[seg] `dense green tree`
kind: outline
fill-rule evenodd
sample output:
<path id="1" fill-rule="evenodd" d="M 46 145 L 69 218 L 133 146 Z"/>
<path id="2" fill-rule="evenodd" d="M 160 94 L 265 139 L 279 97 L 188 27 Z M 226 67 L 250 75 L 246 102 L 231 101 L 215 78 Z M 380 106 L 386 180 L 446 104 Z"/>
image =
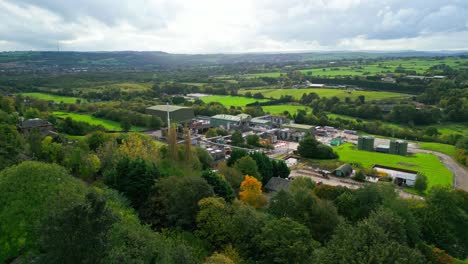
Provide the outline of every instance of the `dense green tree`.
<path id="1" fill-rule="evenodd" d="M 424 207 L 420 208 L 416 211 L 423 236 L 423 238 L 428 244 L 432 244 L 445 251 L 455 257 L 464 259 L 468 257 L 468 231 L 466 227 L 468 220 L 468 207 L 466 203 L 468 200 L 468 195 L 464 192 L 455 192 L 451 191 L 447 188 L 438 187 L 434 187 L 430 190 L 426 199 L 427 203 Z"/>
<path id="2" fill-rule="evenodd" d="M 325 247 L 316 251 L 315 258 L 315 262 L 324 264 L 333 263 L 379 263 L 385 264 L 402 263 L 427 263 L 420 252 L 405 245 L 391 239 L 386 231 L 380 226 L 376 226 L 374 222 L 362 221 L 356 226 L 352 226 L 344 224 L 338 227 L 336 232 L 333 237 Z"/>
<path id="3" fill-rule="evenodd" d="M 272 197 L 268 211 L 272 214 L 278 217 L 289 217 L 303 224 L 309 228 L 314 238 L 319 241 L 323 242 L 329 239 L 337 225 L 342 221 L 338 214 L 336 209 L 330 201 L 323 201 L 313 196 L 310 188 L 298 185 L 298 186 L 287 192 L 279 192 Z M 297 183 L 301 183 L 300 179 Z"/>
<path id="4" fill-rule="evenodd" d="M 243 157 L 248 155 L 248 154 L 245 150 L 234 148 L 231 152 L 230 156 L 227 161 L 227 165 L 229 166 L 233 166 L 237 160 Z"/>
<path id="5" fill-rule="evenodd" d="M 330 159 L 338 158 L 338 156 L 333 150 L 331 147 L 324 145 L 320 143 L 314 138 L 310 136 L 299 142 L 298 151 L 299 155 L 300 155 L 306 158 Z"/>
<path id="6" fill-rule="evenodd" d="M 286 163 L 282 160 L 276 160 L 272 159 L 271 162 L 272 163 L 273 175 L 275 177 L 286 178 L 289 176 L 290 172 L 290 170 Z"/>
<path id="7" fill-rule="evenodd" d="M 205 137 L 207 138 L 211 138 L 216 137 L 218 136 L 217 129 L 213 128 L 211 128 L 205 133 Z"/>
<path id="8" fill-rule="evenodd" d="M 236 161 L 233 167 L 238 170 L 243 174 L 246 175 L 250 175 L 260 180 L 262 179 L 262 175 L 258 172 L 258 167 L 254 159 L 253 159 L 249 156 L 245 156 Z"/>
<path id="9" fill-rule="evenodd" d="M 218 164 L 218 174 L 223 175 L 227 182 L 230 184 L 233 189 L 237 191 L 245 177 L 241 172 L 234 168 L 227 166 L 227 164 L 223 162 L 222 162 Z"/>
<path id="10" fill-rule="evenodd" d="M 94 151 L 95 151 L 100 147 L 101 147 L 106 143 L 114 139 L 114 137 L 110 134 L 100 131 L 96 131 L 86 136 L 86 141 L 89 146 L 90 149 Z"/>
<path id="11" fill-rule="evenodd" d="M 311 178 L 307 177 L 295 177 L 290 184 L 288 188 L 288 191 L 291 193 L 306 192 L 310 191 L 314 189 L 316 185 L 314 181 Z"/>
<path id="12" fill-rule="evenodd" d="M 261 147 L 260 141 L 259 141 L 260 139 L 258 135 L 253 134 L 251 135 L 246 136 L 246 143 L 251 146 L 257 147 Z"/>
<path id="13" fill-rule="evenodd" d="M 123 118 L 122 118 L 120 122 L 120 126 L 122 130 L 122 131 L 126 132 L 130 131 L 132 125 L 130 119 L 127 117 Z"/>
<path id="14" fill-rule="evenodd" d="M 173 176 L 165 178 L 160 178 L 155 185 L 155 190 L 141 211 L 145 220 L 157 227 L 180 227 L 186 229 L 193 229 L 195 226 L 195 217 L 198 211 L 198 201 L 206 197 L 214 196 L 213 189 L 203 178 L 196 176 L 186 176 L 182 177 Z"/>
<path id="15" fill-rule="evenodd" d="M 0 250 L 0 262 L 4 263 L 22 253 L 36 249 L 37 235 L 36 231 L 44 220 L 53 213 L 58 214 L 82 201 L 85 192 L 85 185 L 80 181 L 70 176 L 64 168 L 59 165 L 28 161 L 6 169 L 0 172 L 0 226 L 1 230 L 0 243 L 2 250 Z"/>
<path id="16" fill-rule="evenodd" d="M 202 169 L 205 170 L 210 169 L 213 162 L 213 159 L 209 152 L 205 149 L 198 147 L 196 147 L 194 148 L 198 159 L 200 162 L 202 166 Z"/>
<path id="17" fill-rule="evenodd" d="M 414 184 L 414 188 L 419 192 L 424 192 L 427 188 L 427 178 L 424 174 L 418 173 L 417 177 L 416 175 L 416 180 Z"/>
<path id="18" fill-rule="evenodd" d="M 284 217 L 289 217 L 295 214 L 294 210 L 295 210 L 294 206 L 292 206 L 295 202 L 291 193 L 284 190 L 281 190 L 278 192 L 272 197 L 271 198 L 269 202 L 268 212 L 273 215 L 279 218 Z"/>
<path id="19" fill-rule="evenodd" d="M 150 163 L 140 158 L 132 159 L 125 157 L 118 161 L 115 167 L 105 172 L 104 177 L 104 182 L 109 186 L 124 194 L 124 196 L 128 198 L 134 208 L 140 208 L 147 199 L 156 180 L 160 176 L 160 172 L 154 163 Z"/>
<path id="20" fill-rule="evenodd" d="M 232 188 L 226 180 L 225 180 L 214 172 L 210 170 L 208 171 L 203 171 L 202 176 L 213 188 L 214 193 L 223 198 L 227 201 L 231 201 L 235 198 L 235 194 Z"/>
<path id="21" fill-rule="evenodd" d="M 310 263 L 311 252 L 318 246 L 318 243 L 314 241 L 308 229 L 303 225 L 288 218 L 287 218 L 269 220 L 261 229 L 260 233 L 255 236 L 254 241 L 258 247 L 262 263 Z"/>
<path id="22" fill-rule="evenodd" d="M 242 136 L 242 133 L 238 131 L 237 131 L 233 133 L 231 137 L 231 141 L 232 145 L 237 146 L 238 146 L 244 143 L 244 140 Z"/>
<path id="23" fill-rule="evenodd" d="M 24 147 L 24 142 L 21 136 L 18 132 L 14 126 L 0 124 L 0 170 L 4 168 L 13 164 L 19 160 L 19 155 L 22 151 Z"/>
<path id="24" fill-rule="evenodd" d="M 104 257 L 109 247 L 108 238 L 109 231 L 114 223 L 117 221 L 116 217 L 106 205 L 106 200 L 98 196 L 95 192 L 91 192 L 86 195 L 86 200 L 82 203 L 77 205 L 58 214 L 54 213 L 48 218 L 44 222 L 41 228 L 39 242 L 41 249 L 45 253 L 40 256 L 39 263 L 104 263 Z"/>
<path id="25" fill-rule="evenodd" d="M 360 182 L 364 182 L 366 180 L 366 176 L 363 170 L 360 169 L 358 170 L 357 171 L 353 177 L 353 179 Z"/>
<path id="26" fill-rule="evenodd" d="M 249 206 L 236 202 L 228 205 L 222 198 L 207 198 L 199 201 L 200 210 L 197 216 L 197 234 L 202 238 L 208 241 L 217 249 L 223 248 L 231 243 L 237 250 L 238 248 L 240 255 L 252 257 L 257 255 L 257 249 L 255 243 L 252 243 L 253 239 L 257 233 L 259 233 L 261 228 L 264 224 L 266 216 Z"/>
<path id="27" fill-rule="evenodd" d="M 265 153 L 259 152 L 254 152 L 250 154 L 250 155 L 258 166 L 258 171 L 262 177 L 262 182 L 264 185 L 274 176 L 273 173 L 273 168 L 272 161 Z M 251 175 L 252 174 L 246 173 L 247 174 Z"/>

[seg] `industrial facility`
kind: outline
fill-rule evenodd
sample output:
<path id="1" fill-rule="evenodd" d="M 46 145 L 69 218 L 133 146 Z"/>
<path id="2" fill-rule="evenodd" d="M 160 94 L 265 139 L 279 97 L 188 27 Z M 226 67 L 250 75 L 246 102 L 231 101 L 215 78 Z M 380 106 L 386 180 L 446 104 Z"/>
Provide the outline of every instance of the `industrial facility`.
<path id="1" fill-rule="evenodd" d="M 146 108 L 146 113 L 152 115 L 159 117 L 162 120 L 166 120 L 170 118 L 171 122 L 173 121 L 179 123 L 187 123 L 191 121 L 195 117 L 193 108 L 173 105 L 157 105 Z"/>

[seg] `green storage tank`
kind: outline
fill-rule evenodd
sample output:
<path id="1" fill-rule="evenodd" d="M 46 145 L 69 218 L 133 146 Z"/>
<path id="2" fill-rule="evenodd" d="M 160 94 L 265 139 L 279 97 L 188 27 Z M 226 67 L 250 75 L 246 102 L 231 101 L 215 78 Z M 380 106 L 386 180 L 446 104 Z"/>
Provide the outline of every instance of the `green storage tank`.
<path id="1" fill-rule="evenodd" d="M 390 143 L 389 153 L 392 154 L 406 156 L 407 154 L 407 148 L 408 144 L 406 141 L 400 140 L 392 140 Z"/>
<path id="2" fill-rule="evenodd" d="M 358 150 L 374 151 L 374 137 L 368 136 L 362 136 L 358 138 Z"/>

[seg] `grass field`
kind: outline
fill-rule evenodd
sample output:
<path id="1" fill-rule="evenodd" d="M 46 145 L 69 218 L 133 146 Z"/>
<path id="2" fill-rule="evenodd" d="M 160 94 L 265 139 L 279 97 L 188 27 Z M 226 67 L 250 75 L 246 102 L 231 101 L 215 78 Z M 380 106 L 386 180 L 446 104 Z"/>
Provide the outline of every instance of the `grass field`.
<path id="1" fill-rule="evenodd" d="M 112 131 L 120 131 L 121 129 L 120 124 L 117 122 L 105 119 L 99 118 L 97 118 L 91 115 L 85 114 L 81 114 L 65 112 L 57 111 L 52 113 L 59 118 L 64 118 L 69 117 L 77 121 L 85 122 L 92 125 L 100 125 L 104 127 L 106 129 Z M 132 126 L 131 131 L 138 131 L 145 130 L 143 129 L 145 128 L 141 127 Z"/>
<path id="2" fill-rule="evenodd" d="M 423 142 L 425 143 L 420 143 L 419 146 L 422 150 L 423 149 L 440 152 L 446 154 L 450 156 L 454 156 L 456 151 L 455 146 L 447 144 L 438 143 L 428 142 Z"/>
<path id="3" fill-rule="evenodd" d="M 299 110 L 305 110 L 308 112 L 310 112 L 311 108 L 305 106 L 297 105 L 272 105 L 270 106 L 262 106 L 262 108 L 264 112 L 268 112 L 272 114 L 282 114 L 286 111 L 287 111 L 291 114 L 293 114 L 297 112 Z"/>
<path id="4" fill-rule="evenodd" d="M 412 156 L 403 156 L 381 153 L 356 150 L 352 144 L 347 143 L 338 147 L 333 148 L 339 155 L 341 160 L 345 162 L 359 162 L 365 167 L 369 168 L 376 164 L 390 166 L 405 169 L 414 170 L 422 173 L 426 175 L 428 179 L 428 189 L 435 185 L 452 186 L 453 180 L 453 175 L 439 160 L 435 155 L 429 154 L 418 153 Z"/>
<path id="5" fill-rule="evenodd" d="M 217 102 L 218 102 L 222 104 L 227 107 L 233 106 L 238 107 L 243 107 L 247 105 L 248 104 L 256 102 L 256 101 L 261 102 L 266 102 L 270 100 L 264 99 L 259 99 L 249 98 L 237 96 L 217 95 L 212 95 L 214 96 L 210 96 L 202 97 L 201 100 L 206 103 Z"/>
<path id="6" fill-rule="evenodd" d="M 329 77 L 333 78 L 339 76 L 343 77 L 350 76 L 367 76 L 379 74 L 395 73 L 395 70 L 400 66 L 406 70 L 414 71 L 418 74 L 422 74 L 431 67 L 438 64 L 446 64 L 455 69 L 468 68 L 467 60 L 465 59 L 450 57 L 443 58 L 426 58 L 385 60 L 370 64 L 366 64 L 351 66 L 340 66 L 330 65 L 329 67 L 317 68 L 309 68 L 300 70 L 303 74 L 322 77 Z M 247 78 L 264 77 L 278 77 L 286 72 L 275 71 L 271 72 L 258 73 L 246 75 Z"/>
<path id="7" fill-rule="evenodd" d="M 49 101 L 53 101 L 56 103 L 60 103 L 62 102 L 66 104 L 71 104 L 76 103 L 77 100 L 81 100 L 81 102 L 85 102 L 86 100 L 81 98 L 75 97 L 61 96 L 44 93 L 21 93 L 22 96 L 28 97 Z"/>
<path id="8" fill-rule="evenodd" d="M 378 100 L 392 98 L 397 98 L 408 97 L 409 95 L 397 93 L 376 91 L 349 91 L 340 89 L 320 88 L 314 88 L 302 89 L 294 88 L 292 89 L 264 89 L 244 90 L 240 90 L 238 94 L 245 94 L 246 92 L 250 92 L 253 94 L 257 93 L 261 93 L 267 98 L 272 98 L 277 99 L 284 95 L 291 95 L 296 99 L 300 99 L 304 93 L 309 93 L 313 92 L 317 94 L 321 97 L 331 97 L 336 96 L 342 100 L 347 97 L 354 99 L 359 96 L 363 95 L 367 101 Z"/>

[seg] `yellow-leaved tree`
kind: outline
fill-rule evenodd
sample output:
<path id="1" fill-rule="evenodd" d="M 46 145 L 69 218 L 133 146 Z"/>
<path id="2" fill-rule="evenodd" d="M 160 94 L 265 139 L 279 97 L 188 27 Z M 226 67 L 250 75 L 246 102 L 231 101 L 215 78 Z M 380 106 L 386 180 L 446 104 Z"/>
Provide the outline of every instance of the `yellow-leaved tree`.
<path id="1" fill-rule="evenodd" d="M 255 208 L 259 208 L 266 205 L 267 202 L 265 197 L 262 192 L 262 183 L 254 177 L 247 175 L 246 175 L 243 182 L 241 183 L 239 195 L 242 202 L 247 204 Z"/>

